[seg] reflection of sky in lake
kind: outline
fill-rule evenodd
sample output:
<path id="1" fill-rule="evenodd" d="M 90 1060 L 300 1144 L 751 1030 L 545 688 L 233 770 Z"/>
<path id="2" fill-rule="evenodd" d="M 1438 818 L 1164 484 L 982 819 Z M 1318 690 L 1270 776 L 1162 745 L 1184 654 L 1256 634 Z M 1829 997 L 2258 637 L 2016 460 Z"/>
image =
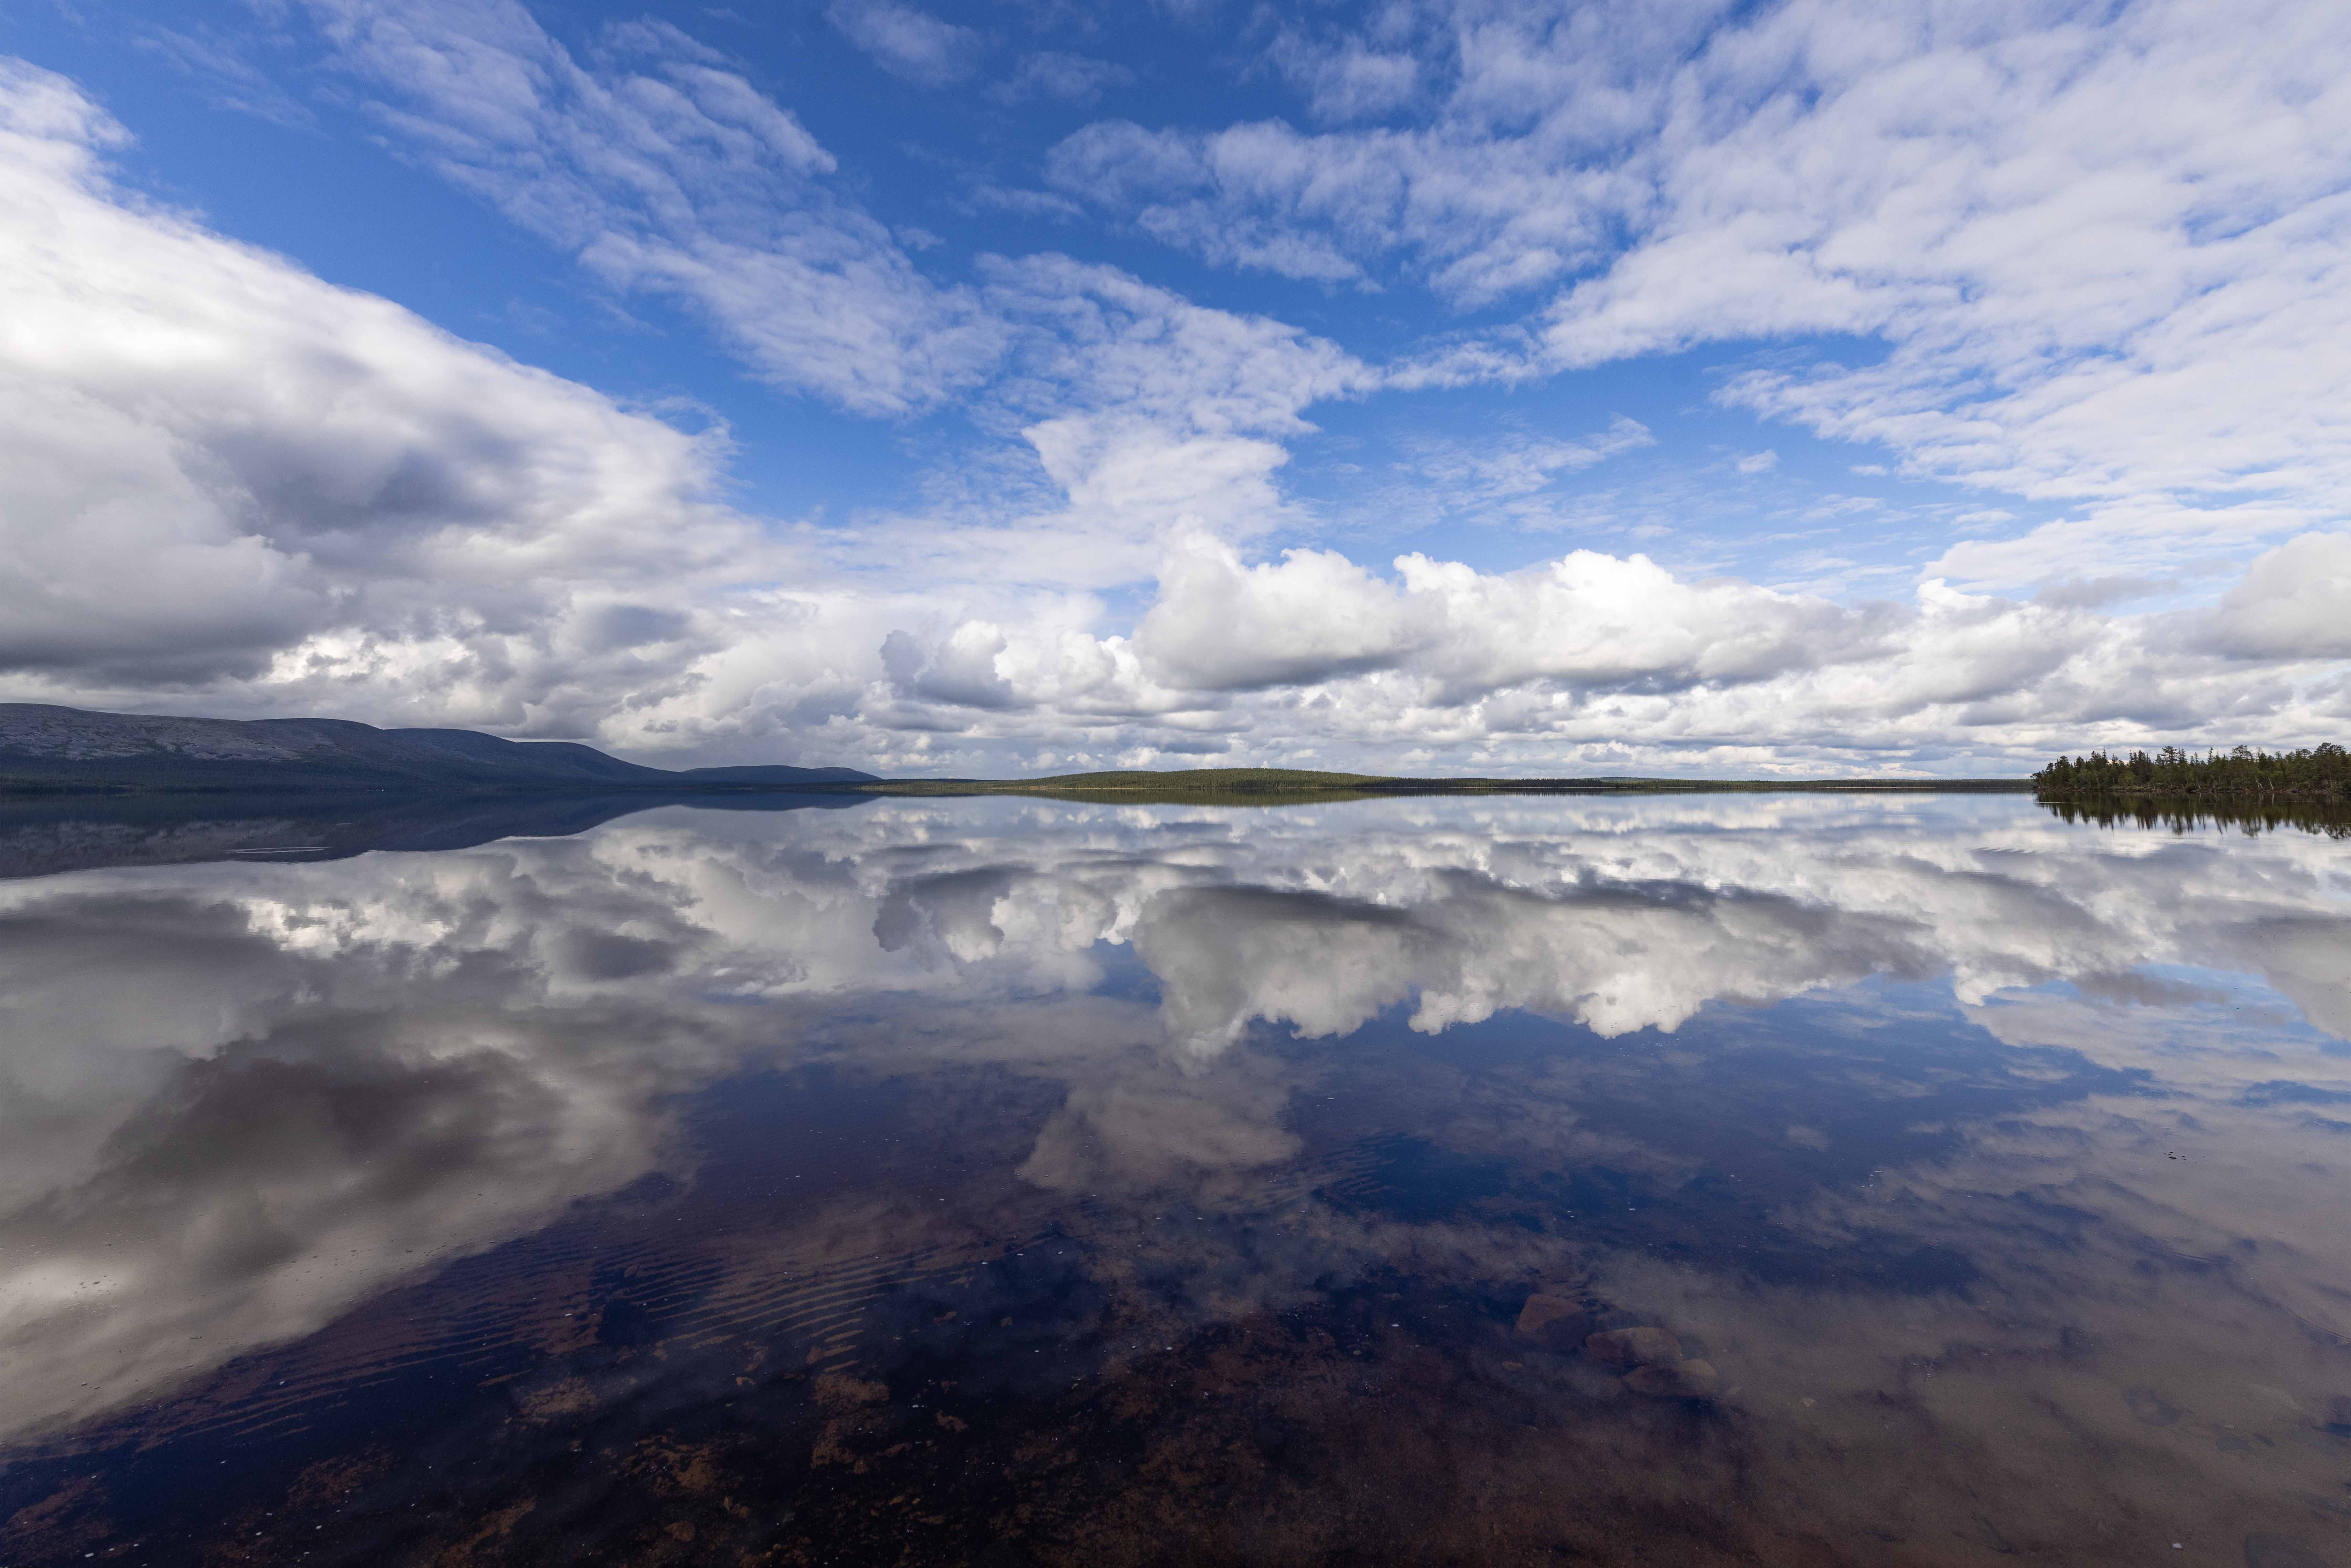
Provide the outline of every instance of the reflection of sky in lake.
<path id="1" fill-rule="evenodd" d="M 1600 1560 L 1638 1541 L 1672 1561 L 2135 1561 L 2351 1565 L 2351 1254 L 2341 1202 L 2351 1125 L 2351 853 L 2317 834 L 2105 831 L 2061 822 L 2020 797 L 1672 797 L 1385 801 L 1247 812 L 957 800 L 758 814 L 661 809 L 569 836 L 301 864 L 133 865 L 0 883 L 0 1437 L 9 1562 L 196 1559 L 233 1537 L 250 1560 L 555 1557 L 592 1545 L 635 1561 L 971 1561 L 984 1541 L 1010 1561 Z M 1665 1326 L 1685 1358 L 1632 1376 L 1578 1348 L 1585 1332 Z"/>

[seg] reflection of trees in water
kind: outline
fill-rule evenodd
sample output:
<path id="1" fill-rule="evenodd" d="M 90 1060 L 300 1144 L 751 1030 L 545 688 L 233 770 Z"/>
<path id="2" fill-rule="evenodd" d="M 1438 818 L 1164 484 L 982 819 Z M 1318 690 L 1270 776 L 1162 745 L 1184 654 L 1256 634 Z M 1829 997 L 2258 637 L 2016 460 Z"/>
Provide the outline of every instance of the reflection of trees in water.
<path id="1" fill-rule="evenodd" d="M 2249 836 L 2291 827 L 2336 839 L 2351 838 L 2351 806 L 2336 803 L 2269 801 L 2259 804 L 2199 804 L 2189 807 L 2146 799 L 2120 799 L 2110 797 L 2093 800 L 2042 799 L 2039 803 L 2064 821 L 2108 828 L 2133 826 L 2150 831 L 2161 829 L 2183 835 L 2210 829 L 2238 829 Z"/>

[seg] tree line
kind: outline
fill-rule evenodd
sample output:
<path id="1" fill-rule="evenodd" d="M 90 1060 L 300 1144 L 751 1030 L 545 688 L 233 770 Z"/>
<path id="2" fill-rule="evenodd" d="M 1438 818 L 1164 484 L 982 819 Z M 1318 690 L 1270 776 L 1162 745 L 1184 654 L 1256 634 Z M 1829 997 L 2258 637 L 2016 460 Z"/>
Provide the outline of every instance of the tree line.
<path id="1" fill-rule="evenodd" d="M 2351 800 L 2351 751 L 2332 742 L 2313 747 L 2277 754 L 2240 746 L 2225 752 L 2215 749 L 2200 757 L 2169 745 L 2152 754 L 2138 749 L 2123 758 L 2095 750 L 2079 758 L 2063 756 L 2032 776 L 2038 794 L 2047 800 L 2089 800 L 2122 796 L 2182 796 L 2327 800 Z"/>

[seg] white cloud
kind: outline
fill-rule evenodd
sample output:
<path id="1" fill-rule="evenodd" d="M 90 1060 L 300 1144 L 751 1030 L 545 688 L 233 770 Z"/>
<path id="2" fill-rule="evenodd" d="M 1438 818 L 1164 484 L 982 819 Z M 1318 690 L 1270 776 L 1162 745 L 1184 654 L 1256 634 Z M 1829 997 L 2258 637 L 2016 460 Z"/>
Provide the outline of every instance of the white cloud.
<path id="1" fill-rule="evenodd" d="M 1010 78 L 989 88 L 988 97 L 1010 106 L 1041 97 L 1076 104 L 1092 103 L 1108 90 L 1133 83 L 1135 74 L 1125 66 L 1085 56 L 1058 51 L 1040 51 L 1022 56 Z"/>
<path id="2" fill-rule="evenodd" d="M 1395 591 L 1334 551 L 1287 550 L 1281 564 L 1244 567 L 1227 548 L 1203 537 L 1186 541 L 1161 571 L 1161 595 L 1136 632 L 1136 644 L 1150 672 L 1176 686 L 1229 690 L 1315 683 L 1360 670 L 1390 667 L 1415 645 L 1416 634 Z"/>
<path id="3" fill-rule="evenodd" d="M 1277 320 L 1207 308 L 1110 268 L 1049 256 L 986 264 L 986 303 L 1006 324 L 1013 346 L 1003 375 L 972 408 L 984 428 L 1020 440 L 1050 480 L 1058 505 L 1006 535 L 985 504 L 970 522 L 988 525 L 948 541 L 925 537 L 922 549 L 987 552 L 998 564 L 971 569 L 981 577 L 1108 587 L 1146 576 L 1168 536 L 1184 528 L 1205 527 L 1234 538 L 1261 534 L 1292 515 L 1270 479 L 1289 457 L 1280 439 L 1312 431 L 1301 412 L 1315 402 L 1357 395 L 1377 384 L 1374 371 L 1332 344 Z M 1042 553 L 1022 530 L 1032 521 L 1053 529 L 1054 549 Z M 1006 548 L 1028 557 L 1016 568 L 999 553 Z"/>
<path id="4" fill-rule="evenodd" d="M 167 61 L 183 72 L 205 83 L 214 107 L 252 115 L 282 127 L 313 129 L 317 119 L 309 109 L 277 84 L 247 57 L 242 38 L 225 36 L 211 27 L 198 26 L 187 32 L 159 26 L 137 38 L 139 47 Z"/>
<path id="5" fill-rule="evenodd" d="M 1736 460 L 1735 466 L 1741 476 L 1750 476 L 1770 472 L 1777 467 L 1779 461 L 1778 454 L 1771 449 L 1743 455 Z"/>
<path id="6" fill-rule="evenodd" d="M 1532 494 L 1551 484 L 1558 475 L 1582 472 L 1616 455 L 1656 444 L 1648 427 L 1621 415 L 1614 417 L 1605 431 L 1574 440 L 1544 440 L 1518 434 L 1478 446 L 1464 443 L 1426 444 L 1408 465 L 1411 471 L 1464 500 L 1499 501 Z"/>
<path id="7" fill-rule="evenodd" d="M 1183 703 L 1145 690 L 1134 663 L 1089 635 L 1066 657 L 1033 639 L 1098 617 L 1100 605 L 1016 585 L 1116 584 L 1149 573 L 1164 534 L 1187 517 L 1246 535 L 1282 511 L 1269 480 L 1304 404 L 1361 384 L 1355 361 L 1282 324 L 1204 309 L 1113 271 L 1048 258 L 995 268 L 986 298 L 1020 350 L 987 417 L 1034 453 L 1050 480 L 1031 513 L 988 508 L 967 527 L 921 520 L 788 543 L 711 499 L 725 434 L 695 437 L 441 331 L 382 299 L 336 287 L 174 215 L 126 205 L 97 160 L 122 133 L 63 78 L 13 66 L 0 89 L 9 155 L 0 176 L 0 261 L 20 308 L 0 322 L 0 397 L 7 405 L 5 631 L 0 644 L 17 696 L 107 706 L 152 705 L 159 686 L 191 705 L 238 713 L 301 711 L 590 737 L 640 749 L 716 747 L 725 757 L 899 756 L 912 715 L 894 706 L 883 647 L 893 631 L 927 637 L 904 695 L 951 706 L 1000 702 L 964 621 L 1018 620 L 1031 641 L 1008 656 L 1034 691 L 1041 681 L 1074 711 L 1156 712 Z"/>
<path id="8" fill-rule="evenodd" d="M 1195 131 L 1105 120 L 1070 136 L 1046 160 L 1049 184 L 1210 261 L 1326 282 L 1411 279 L 1465 307 L 1565 284 L 1537 318 L 1541 345 L 1521 369 L 1586 366 L 1712 343 L 1828 334 L 1880 339 L 1891 350 L 1873 363 L 1753 370 L 1728 385 L 1725 401 L 1840 439 L 1887 446 L 1909 472 L 2089 506 L 2094 515 L 2063 526 L 2063 559 L 2032 550 L 1980 580 L 2011 584 L 2121 553 L 2149 568 L 2177 563 L 2145 519 L 2168 507 L 2184 534 L 2226 508 L 2247 540 L 2314 526 L 2351 507 L 2351 440 L 2335 415 L 2351 387 L 2351 12 L 2306 0 L 2241 7 L 2154 0 L 2113 11 L 2063 5 L 1975 9 L 1799 0 L 1733 14 L 1726 7 L 1462 1 L 1428 11 L 1414 37 L 1284 42 L 1313 72 L 1407 46 L 1442 91 L 1414 126 L 1305 133 L 1276 120 Z M 1518 348 L 1504 336 L 1486 366 L 1462 358 L 1462 373 L 1507 373 Z"/>
<path id="9" fill-rule="evenodd" d="M 2307 526 L 2310 512 L 2301 507 L 2252 504 L 2190 506 L 2158 497 L 2085 508 L 2079 515 L 2041 524 L 2021 536 L 1961 538 L 1928 565 L 1926 570 L 1971 588 L 1992 590 L 2110 573 L 2118 569 L 2167 576 L 2192 571 L 2215 587 L 2231 560 L 2243 559 L 2268 540 Z M 1971 525 L 1956 532 L 1979 534 L 1984 531 Z"/>
<path id="10" fill-rule="evenodd" d="M 833 0 L 825 12 L 826 18 L 842 36 L 889 72 L 918 85 L 935 88 L 949 85 L 974 73 L 985 41 L 977 31 L 944 21 L 916 8 L 883 0 Z"/>
<path id="11" fill-rule="evenodd" d="M 1266 476 L 1287 459 L 1277 438 L 1311 430 L 1301 411 L 1313 402 L 1369 390 L 1376 376 L 1332 345 L 1279 322 L 1202 308 L 1112 269 L 1050 256 L 981 259 L 985 287 L 933 286 L 872 217 L 824 184 L 835 162 L 790 116 L 681 37 L 647 33 L 611 43 L 653 53 L 651 76 L 581 68 L 517 5 L 477 15 L 413 0 L 395 9 L 355 6 L 331 15 L 340 59 L 414 105 L 389 121 L 437 167 L 618 284 L 677 291 L 705 308 L 737 351 L 781 385 L 818 392 L 862 413 L 893 414 L 959 399 L 989 434 L 1021 443 L 1053 491 L 1031 509 L 1000 487 L 944 529 L 919 523 L 902 538 L 861 537 L 864 570 L 886 569 L 912 551 L 933 577 L 1105 586 L 1145 574 L 1167 531 L 1183 517 L 1238 537 L 1263 531 L 1285 513 Z"/>
<path id="12" fill-rule="evenodd" d="M 1407 670 L 1431 683 L 1428 701 L 1468 702 L 1530 683 L 1554 682 L 1578 687 L 1737 684 L 1881 653 L 1887 617 L 1881 610 L 1847 611 L 1736 582 L 1686 585 L 1640 555 L 1625 559 L 1582 549 L 1541 568 L 1494 576 L 1416 554 L 1397 559 L 1398 584 L 1386 583 L 1330 552 L 1290 550 L 1281 564 L 1245 567 L 1224 547 L 1195 539 L 1162 570 L 1160 597 L 1135 636 L 1146 668 L 1171 685 L 1230 689 L 1315 683 L 1365 670 Z"/>
<path id="13" fill-rule="evenodd" d="M 2225 652 L 2241 656 L 2270 659 L 2351 658 L 2351 533 L 2302 535 L 2256 559 L 2244 576 L 2221 597 L 2211 632 L 2214 643 Z"/>
<path id="14" fill-rule="evenodd" d="M 1405 434 L 1393 438 L 1393 456 L 1382 465 L 1331 465 L 1326 468 L 1343 487 L 1342 498 L 1326 503 L 1328 509 L 1364 520 L 1392 538 L 1435 528 L 1468 526 L 1506 528 L 1529 533 L 1559 532 L 1646 538 L 1669 530 L 1661 523 L 1643 529 L 1617 486 L 1563 486 L 1560 481 L 1656 443 L 1646 426 L 1619 414 L 1604 429 L 1574 436 L 1544 435 L 1522 429 L 1465 437 Z M 1687 517 L 1677 482 L 1654 466 L 1642 477 L 1638 513 Z"/>
<path id="15" fill-rule="evenodd" d="M 1216 262 L 1319 282 L 1353 281 L 1366 275 L 1350 250 L 1379 248 L 1397 196 L 1398 172 L 1374 149 L 1350 146 L 1343 158 L 1312 156 L 1290 128 L 1276 123 L 1238 127 L 1212 136 L 1149 131 L 1128 120 L 1091 124 L 1052 148 L 1046 163 L 1046 179 L 1055 189 L 1129 218 L 1146 234 Z"/>
<path id="16" fill-rule="evenodd" d="M 5 261 L 18 309 L 0 324 L 12 610 L 5 649 L 21 696 L 144 706 L 167 683 L 192 706 L 460 723 L 712 755 L 977 768 L 1050 755 L 1072 765 L 1225 751 L 1252 760 L 1349 759 L 1388 768 L 1408 747 L 1511 771 L 1653 766 L 1967 766 L 2091 743 L 2258 725 L 2271 737 L 2314 734 L 2327 722 L 2302 685 L 2329 647 L 2331 538 L 2309 539 L 2254 573 L 2212 631 L 2105 619 L 2074 602 L 2020 604 L 1930 588 L 1915 605 L 1846 607 L 1733 580 L 1688 582 L 1648 560 L 1583 550 L 1514 573 L 1405 555 L 1386 577 L 1325 549 L 1249 565 L 1231 543 L 1288 515 L 1271 479 L 1310 403 L 1359 391 L 1372 374 L 1346 354 L 1279 322 L 1206 309 L 1113 271 L 1052 257 L 994 264 L 981 293 L 1017 350 L 984 414 L 1029 444 L 1052 481 L 1034 512 L 781 542 L 706 497 L 722 448 L 443 333 L 385 301 L 335 287 L 178 217 L 124 205 L 95 160 L 118 131 L 62 79 L 16 68 L 7 81 Z M 1646 439 L 1628 420 L 1593 435 L 1489 453 L 1476 480 L 1504 495 Z M 1150 573 L 1161 580 L 1132 638 L 1102 629 L 1102 606 L 1084 592 Z"/>
<path id="17" fill-rule="evenodd" d="M 1284 32 L 1272 46 L 1271 57 L 1293 85 L 1307 95 L 1312 111 L 1319 120 L 1340 122 L 1389 115 L 1411 101 L 1420 87 L 1422 63 L 1408 51 L 1384 52 L 1369 47 L 1360 37 L 1345 37 L 1333 43 L 1316 43 L 1294 29 Z"/>
<path id="18" fill-rule="evenodd" d="M 104 705 L 319 713 L 585 737 L 643 752 L 977 771 L 1197 757 L 1473 770 L 2001 770 L 2082 745 L 2328 739 L 2343 716 L 2334 533 L 2286 546 L 2210 613 L 2101 614 L 2165 571 L 2225 586 L 2220 560 L 2308 528 L 2302 504 L 2116 498 L 2020 538 L 1960 539 L 1906 601 L 1853 605 L 1583 548 L 1512 572 L 1414 553 L 1381 570 L 1334 547 L 1332 519 L 1284 495 L 1279 475 L 1314 404 L 1506 369 L 1499 359 L 1383 371 L 1285 321 L 1207 308 L 1113 268 L 1054 256 L 982 259 L 970 284 L 933 285 L 864 211 L 832 192 L 833 156 L 702 47 L 652 26 L 614 33 L 599 61 L 633 52 L 643 69 L 579 66 L 517 9 L 326 12 L 345 64 L 385 92 L 381 121 L 437 168 L 615 279 L 685 289 L 749 361 L 782 381 L 882 414 L 956 400 L 981 431 L 918 511 L 824 532 L 759 524 L 712 501 L 725 434 L 696 439 L 123 194 L 99 162 L 122 133 L 62 79 L 15 67 L 6 80 L 5 266 L 24 308 L 0 323 L 10 614 L 0 640 L 16 696 Z M 1395 492 L 1445 493 L 1446 515 L 1552 526 L 1528 511 L 1552 483 L 1652 439 L 1623 417 L 1598 433 L 1411 443 Z M 1174 144 L 1129 126 L 1104 178 L 1125 180 Z M 2034 602 L 1970 591 L 2016 581 L 2053 585 Z"/>
<path id="19" fill-rule="evenodd" d="M 1582 550 L 1521 571 L 1490 573 L 1416 554 L 1397 558 L 1390 579 L 1329 549 L 1294 549 L 1254 565 L 1212 538 L 1196 535 L 1174 546 L 1160 569 L 1157 594 L 1131 638 L 993 623 L 982 628 L 1000 685 L 964 713 L 971 739 L 1087 736 L 1061 758 L 1069 765 L 1135 766 L 1168 731 L 1224 734 L 1255 760 L 1392 769 L 1405 753 L 1448 758 L 1442 767 L 1560 773 L 1681 769 L 1875 772 L 1900 764 L 1939 772 L 2021 772 L 2059 750 L 2187 740 L 2220 745 L 2249 736 L 2306 744 L 2333 734 L 2326 633 L 2237 649 L 2201 611 L 2112 618 L 2096 606 L 2145 593 L 2145 582 L 2051 593 L 2022 602 L 1925 583 L 1912 601 L 1848 605 L 1729 579 L 1686 581 L 1646 559 Z M 1064 686 L 1062 670 L 1098 670 L 1091 685 Z M 2269 624 L 2260 598 L 2235 621 Z M 2325 625 L 2323 589 L 2311 624 Z"/>
<path id="20" fill-rule="evenodd" d="M 1031 448 L 1050 481 L 1031 512 L 981 511 L 971 527 L 895 526 L 783 543 L 706 497 L 722 448 L 437 330 L 404 311 L 118 197 L 96 160 L 119 131 L 63 80 L 17 67 L 7 80 L 6 265 L 17 310 L 0 328 L 8 419 L 9 658 L 20 696 L 144 706 L 164 682 L 197 708 L 329 713 L 590 737 L 636 748 L 973 769 L 1051 756 L 1071 766 L 1224 752 L 1248 760 L 1353 760 L 1386 768 L 1411 747 L 1508 771 L 1673 766 L 2007 766 L 2040 751 L 2144 737 L 2317 735 L 2328 721 L 2307 661 L 2329 650 L 2331 538 L 2304 541 L 2254 573 L 2215 624 L 2103 619 L 2074 600 L 2025 605 L 1931 587 L 1915 604 L 1846 607 L 1733 580 L 1688 582 L 1648 560 L 1581 549 L 1525 571 L 1494 573 L 1410 554 L 1387 577 L 1326 549 L 1249 565 L 1234 544 L 1290 515 L 1271 479 L 1309 404 L 1362 390 L 1373 372 L 1330 345 L 1278 322 L 1203 308 L 1114 271 L 1053 257 L 993 264 L 980 295 L 1016 348 L 982 414 Z M 1502 497 L 1647 439 L 1625 420 L 1594 435 L 1495 448 L 1471 477 Z M 1132 638 L 1112 631 L 1090 594 L 1153 571 L 1161 580 Z"/>
<path id="21" fill-rule="evenodd" d="M 932 283 L 870 214 L 826 183 L 838 164 L 796 119 L 672 28 L 617 30 L 607 41 L 616 57 L 638 58 L 643 69 L 583 68 L 514 0 L 463 6 L 434 0 L 310 0 L 340 64 L 386 95 L 378 115 L 423 162 L 577 258 L 608 286 L 672 296 L 700 310 L 728 342 L 774 383 L 870 413 L 895 414 L 929 406 L 982 380 L 1004 349 L 1001 332 L 967 288 Z"/>
<path id="22" fill-rule="evenodd" d="M 436 672 L 425 707 L 517 728 L 578 723 L 638 681 L 657 686 L 713 634 L 698 594 L 736 578 L 785 570 L 792 557 L 704 497 L 722 448 L 448 335 L 381 299 L 327 286 L 276 257 L 218 239 L 181 216 L 120 205 L 94 157 L 121 133 L 63 79 L 16 65 L 0 77 L 0 263 L 17 307 L 0 319 L 1 439 L 7 664 L 61 682 L 178 685 L 231 679 L 322 699 L 347 675 L 396 683 L 427 664 Z"/>

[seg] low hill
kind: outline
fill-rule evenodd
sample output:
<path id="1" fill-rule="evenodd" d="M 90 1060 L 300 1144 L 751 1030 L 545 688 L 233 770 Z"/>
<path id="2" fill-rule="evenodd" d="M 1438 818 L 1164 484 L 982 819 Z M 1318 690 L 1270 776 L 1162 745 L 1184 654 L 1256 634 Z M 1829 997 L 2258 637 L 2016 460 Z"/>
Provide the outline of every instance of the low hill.
<path id="1" fill-rule="evenodd" d="M 312 718 L 244 721 L 109 714 L 47 705 L 0 704 L 0 790 L 201 790 L 437 789 L 682 790 L 837 788 L 875 781 L 873 775 L 845 768 L 739 767 L 667 770 L 629 763 L 577 742 L 516 742 L 462 729 L 381 728 L 352 721 Z"/>

